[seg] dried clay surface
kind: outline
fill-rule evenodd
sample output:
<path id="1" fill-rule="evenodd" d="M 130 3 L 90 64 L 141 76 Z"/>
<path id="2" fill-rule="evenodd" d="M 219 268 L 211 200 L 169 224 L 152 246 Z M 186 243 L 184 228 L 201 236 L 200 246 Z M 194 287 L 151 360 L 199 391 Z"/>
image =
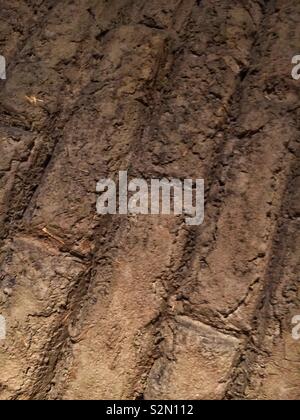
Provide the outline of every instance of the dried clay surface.
<path id="1" fill-rule="evenodd" d="M 7 321 L 7 338 L 0 341 L 0 400 L 145 399 L 300 399 L 300 342 L 292 339 L 292 317 L 299 314 L 300 184 L 299 152 L 300 130 L 300 84 L 291 77 L 291 58 L 300 51 L 300 1 L 294 0 L 4 0 L 0 8 L 0 52 L 7 60 L 7 79 L 0 82 L 0 313 Z M 205 179 L 205 223 L 189 227 L 180 216 L 99 216 L 96 211 L 96 183 L 101 177 L 115 178 L 119 170 L 128 170 L 130 177 L 151 178 Z"/>

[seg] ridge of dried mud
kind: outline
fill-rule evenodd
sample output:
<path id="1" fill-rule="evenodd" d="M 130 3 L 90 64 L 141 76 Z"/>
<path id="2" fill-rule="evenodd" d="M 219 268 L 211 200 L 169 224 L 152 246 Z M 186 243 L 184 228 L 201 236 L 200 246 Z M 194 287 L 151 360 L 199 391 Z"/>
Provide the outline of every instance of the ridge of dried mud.
<path id="1" fill-rule="evenodd" d="M 0 8 L 0 52 L 7 58 L 7 81 L 0 81 L 0 312 L 8 321 L 8 337 L 0 345 L 0 399 L 300 399 L 300 345 L 291 337 L 291 318 L 300 313 L 299 268 L 299 221 L 300 207 L 299 136 L 300 128 L 299 85 L 290 76 L 291 57 L 299 50 L 300 28 L 300 4 L 298 0 L 162 0 L 158 1 L 106 0 L 12 0 Z M 181 217 L 151 217 L 97 216 L 95 184 L 102 177 L 116 177 L 119 170 L 128 170 L 131 176 L 151 177 L 204 178 L 206 185 L 205 223 L 198 227 L 187 227 Z M 33 96 L 40 100 L 35 104 L 27 100 Z"/>

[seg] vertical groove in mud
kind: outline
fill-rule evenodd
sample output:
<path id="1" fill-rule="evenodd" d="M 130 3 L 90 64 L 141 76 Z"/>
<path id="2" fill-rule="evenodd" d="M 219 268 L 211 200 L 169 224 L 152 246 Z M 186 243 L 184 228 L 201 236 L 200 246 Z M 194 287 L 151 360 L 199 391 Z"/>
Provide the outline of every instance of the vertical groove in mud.
<path id="1" fill-rule="evenodd" d="M 212 245 L 216 239 L 217 222 L 221 212 L 222 207 L 222 203 L 225 197 L 224 184 L 223 180 L 226 179 L 226 173 L 230 167 L 230 162 L 233 158 L 233 152 L 227 147 L 230 137 L 234 136 L 234 130 L 232 127 L 232 112 L 239 102 L 240 92 L 243 88 L 243 83 L 246 81 L 241 77 L 246 67 L 243 67 L 237 77 L 237 81 L 226 108 L 226 116 L 222 124 L 211 138 L 211 141 L 215 141 L 214 150 L 209 160 L 210 166 L 207 171 L 203 175 L 206 185 L 206 213 L 209 213 L 211 218 L 209 224 L 212 229 L 211 238 Z M 189 301 L 189 297 L 187 293 L 182 292 L 182 288 L 193 289 L 193 283 L 197 281 L 197 272 L 203 264 L 206 265 L 206 255 L 200 252 L 202 239 L 201 235 L 203 227 L 185 229 L 187 232 L 185 242 L 182 251 L 182 261 L 175 265 L 173 276 L 167 269 L 165 274 L 166 280 L 161 279 L 167 288 L 166 293 L 165 302 L 159 317 L 155 320 L 153 325 L 156 331 L 154 334 L 156 336 L 161 334 L 162 325 L 175 318 L 170 309 L 171 298 L 175 301 Z M 197 314 L 196 318 L 201 319 L 204 323 L 222 331 L 229 331 L 236 333 L 230 326 L 227 327 L 222 320 L 218 317 L 214 319 L 214 314 L 209 313 L 209 316 Z M 249 61 L 246 68 L 251 68 L 255 61 L 255 45 L 259 36 L 261 26 L 257 28 L 257 35 L 253 38 L 252 43 L 249 53 Z M 149 360 L 165 356 L 160 352 L 155 345 Z M 218 193 L 214 190 L 218 182 Z M 217 205 L 213 202 L 217 194 Z M 137 398 L 144 397 L 143 391 Z M 153 361 L 150 365 L 150 371 L 153 366 Z M 195 315 L 189 313 L 190 318 Z M 263 23 L 264 16 L 260 19 Z"/>
<path id="2" fill-rule="evenodd" d="M 245 399 L 249 390 L 253 374 L 259 374 L 262 369 L 260 359 L 268 360 L 271 356 L 270 349 L 270 343 L 278 341 L 278 334 L 283 340 L 281 326 L 282 319 L 278 319 L 276 315 L 278 302 L 276 298 L 276 294 L 283 280 L 284 273 L 289 256 L 288 254 L 295 239 L 289 238 L 289 225 L 296 224 L 296 228 L 295 232 L 298 238 L 297 226 L 299 230 L 299 223 L 296 217 L 290 213 L 291 207 L 291 203 L 297 199 L 298 192 L 294 188 L 294 181 L 299 175 L 299 155 L 300 150 L 298 144 L 290 174 L 288 176 L 282 199 L 282 205 L 277 222 L 277 228 L 273 240 L 273 247 L 270 253 L 270 257 L 267 265 L 262 288 L 257 300 L 257 304 L 253 316 L 251 333 L 247 339 L 244 347 L 233 370 L 232 378 L 227 388 L 224 399 Z M 259 398 L 259 389 L 254 389 L 256 398 Z M 289 311 L 287 306 L 284 312 Z"/>
<path id="3" fill-rule="evenodd" d="M 41 395 L 45 395 L 44 394 L 45 385 L 38 379 L 37 380 L 37 384 L 33 386 L 32 391 L 26 390 L 30 393 L 31 397 L 38 395 L 38 388 L 40 385 L 41 389 Z M 58 334 L 56 338 L 54 336 L 53 339 L 55 341 L 51 341 L 48 346 L 53 346 L 57 340 L 60 340 L 62 336 L 66 336 L 65 335 L 63 330 L 62 335 Z M 51 373 L 52 378 L 56 372 L 53 369 L 53 365 L 51 362 L 48 369 Z M 81 300 L 83 297 L 82 292 L 83 291 L 79 290 L 79 294 L 75 300 L 76 302 Z M 35 200 L 33 200 L 30 204 L 29 202 L 29 207 L 34 208 L 35 204 Z M 31 216 L 30 215 L 31 211 L 27 212 L 26 219 L 30 218 Z M 47 375 L 46 374 L 45 378 L 48 382 L 51 378 Z M 39 195 L 39 188 L 37 191 L 36 195 Z M 37 371 L 36 374 L 38 378 L 39 378 L 39 375 Z M 43 367 L 42 370 L 45 374 L 44 368 Z M 53 154 L 54 153 L 51 153 L 51 158 Z M 74 313 L 75 311 L 75 307 L 73 311 Z"/>
<path id="4" fill-rule="evenodd" d="M 285 110 L 285 118 L 290 121 L 289 125 L 295 128 L 293 135 L 285 141 L 286 151 L 282 158 L 282 168 L 277 170 L 275 177 L 285 173 L 284 183 L 278 201 L 280 206 L 276 214 L 274 232 L 271 236 L 270 247 L 267 257 L 260 289 L 257 295 L 251 321 L 251 328 L 241 350 L 237 354 L 237 359 L 233 367 L 231 378 L 224 395 L 224 399 L 278 399 L 294 399 L 293 395 L 298 398 L 297 392 L 290 394 L 285 390 L 289 381 L 291 382 L 291 389 L 300 379 L 299 374 L 284 378 L 282 376 L 285 362 L 293 370 L 293 362 L 286 357 L 285 352 L 287 348 L 291 347 L 291 324 L 292 308 L 299 311 L 299 298 L 290 299 L 285 296 L 286 290 L 297 291 L 295 274 L 299 269 L 299 257 L 292 255 L 299 241 L 299 218 L 297 218 L 297 211 L 293 211 L 294 204 L 299 198 L 296 185 L 299 177 L 299 114 L 298 109 L 292 107 L 294 118 L 290 118 L 290 110 Z M 276 387 L 272 384 L 272 379 L 264 372 L 274 363 L 272 359 L 277 360 L 278 372 L 272 374 L 278 375 Z M 274 350 L 277 346 L 277 351 L 283 352 L 277 355 Z M 275 1 L 270 9 L 275 8 Z M 295 359 L 295 369 L 297 364 Z"/>
<path id="5" fill-rule="evenodd" d="M 144 115 L 140 111 L 139 122 L 139 126 L 135 135 L 134 135 L 129 147 L 127 157 L 123 156 L 123 160 L 119 164 L 120 169 L 126 165 L 128 168 L 128 176 L 137 176 L 135 168 L 136 156 L 134 154 L 138 152 L 140 139 L 143 134 L 144 126 L 148 124 L 151 120 L 152 110 Z M 162 71 L 170 57 L 170 54 L 167 50 L 168 46 L 166 46 L 166 51 L 159 59 L 158 63 L 156 64 L 157 70 L 153 77 L 149 86 L 145 86 L 143 94 L 147 101 L 151 102 L 151 97 L 155 97 L 155 93 L 160 76 L 158 73 Z M 110 241 L 114 241 L 114 234 L 117 234 L 117 231 L 123 230 L 127 228 L 128 223 L 127 219 L 124 223 L 122 220 L 120 224 L 111 220 L 111 228 Z M 83 298 L 80 304 L 82 310 L 84 308 L 84 301 L 91 297 L 93 286 L 93 273 L 92 275 L 90 285 L 91 289 L 85 298 Z M 101 248 L 100 249 L 101 260 L 105 260 L 105 256 L 106 252 L 109 256 L 109 249 L 105 249 L 105 253 L 103 256 Z M 115 168 L 108 168 L 107 174 L 108 174 L 114 177 Z M 101 231 L 101 226 L 97 226 L 95 236 Z M 117 240 L 115 246 L 118 248 Z M 113 167 L 116 167 L 115 162 Z M 97 244 L 97 239 L 94 240 Z M 108 266 L 108 270 L 110 270 L 109 265 Z M 146 174 L 142 175 L 146 177 Z M 79 304 L 80 299 L 78 299 Z"/>
<path id="6" fill-rule="evenodd" d="M 8 13 L 14 18 L 5 30 L 9 35 L 24 24 L 24 29 L 3 44 L 9 60 L 9 78 L 0 93 L 0 226 L 2 243 L 0 271 L 0 310 L 12 321 L 6 348 L 0 350 L 0 395 L 5 399 L 129 398 L 133 399 L 166 398 L 208 399 L 265 398 L 272 392 L 271 374 L 260 381 L 262 374 L 274 370 L 272 362 L 282 350 L 289 307 L 297 308 L 297 290 L 292 273 L 296 264 L 290 255 L 291 240 L 287 237 L 297 229 L 297 210 L 287 220 L 286 215 L 298 196 L 294 187 L 297 160 L 298 112 L 296 108 L 299 96 L 291 81 L 286 80 L 285 58 L 277 56 L 279 50 L 287 49 L 289 55 L 297 40 L 297 16 L 287 25 L 292 8 L 300 12 L 299 6 L 292 0 L 248 0 L 154 0 L 150 2 L 133 0 L 49 2 L 22 2 L 23 17 L 15 13 L 13 1 Z M 118 171 L 127 169 L 129 178 L 204 178 L 206 183 L 206 218 L 202 227 L 186 227 L 182 217 L 165 218 L 108 216 L 98 218 L 95 213 L 95 184 L 102 177 L 117 178 Z M 286 303 L 286 309 L 274 308 L 274 299 Z M 282 388 L 295 386 L 296 374 Z M 283 268 L 285 259 L 289 261 L 289 272 Z"/>

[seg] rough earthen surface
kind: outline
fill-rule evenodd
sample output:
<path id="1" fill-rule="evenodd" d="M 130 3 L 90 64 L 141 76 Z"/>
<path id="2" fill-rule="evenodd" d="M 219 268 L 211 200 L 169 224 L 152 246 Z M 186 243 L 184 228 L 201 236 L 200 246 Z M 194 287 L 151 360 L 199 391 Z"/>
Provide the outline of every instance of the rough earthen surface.
<path id="1" fill-rule="evenodd" d="M 300 83 L 291 78 L 291 58 L 300 52 L 300 0 L 12 0 L 0 2 L 0 53 L 7 59 L 7 80 L 0 83 L 0 312 L 7 320 L 7 339 L 0 342 L 0 399 L 300 399 L 300 342 L 293 340 L 291 319 L 300 312 L 299 263 L 300 234 L 300 170 L 299 165 L 300 113 Z M 99 216 L 96 212 L 96 182 L 103 177 L 115 178 L 120 170 L 128 170 L 131 177 L 204 178 L 206 183 L 206 220 L 200 227 L 188 227 L 179 216 Z"/>

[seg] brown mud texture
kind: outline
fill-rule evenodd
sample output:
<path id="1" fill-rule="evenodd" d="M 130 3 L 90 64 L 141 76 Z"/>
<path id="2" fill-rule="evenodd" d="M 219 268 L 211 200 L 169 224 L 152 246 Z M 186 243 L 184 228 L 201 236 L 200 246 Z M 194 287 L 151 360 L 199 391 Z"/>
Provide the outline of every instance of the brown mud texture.
<path id="1" fill-rule="evenodd" d="M 293 339 L 292 318 L 299 314 L 300 182 L 299 159 L 300 119 L 300 82 L 291 78 L 292 57 L 300 53 L 300 0 L 2 0 L 0 10 L 0 54 L 7 58 L 6 80 L 0 80 L 0 313 L 7 323 L 6 339 L 0 341 L 0 396 L 1 400 L 74 399 L 300 399 L 300 341 Z M 120 170 L 127 170 L 130 177 L 145 178 L 205 179 L 205 222 L 198 226 L 188 226 L 182 216 L 148 216 L 96 215 L 96 182 L 101 178 L 116 178 Z"/>

